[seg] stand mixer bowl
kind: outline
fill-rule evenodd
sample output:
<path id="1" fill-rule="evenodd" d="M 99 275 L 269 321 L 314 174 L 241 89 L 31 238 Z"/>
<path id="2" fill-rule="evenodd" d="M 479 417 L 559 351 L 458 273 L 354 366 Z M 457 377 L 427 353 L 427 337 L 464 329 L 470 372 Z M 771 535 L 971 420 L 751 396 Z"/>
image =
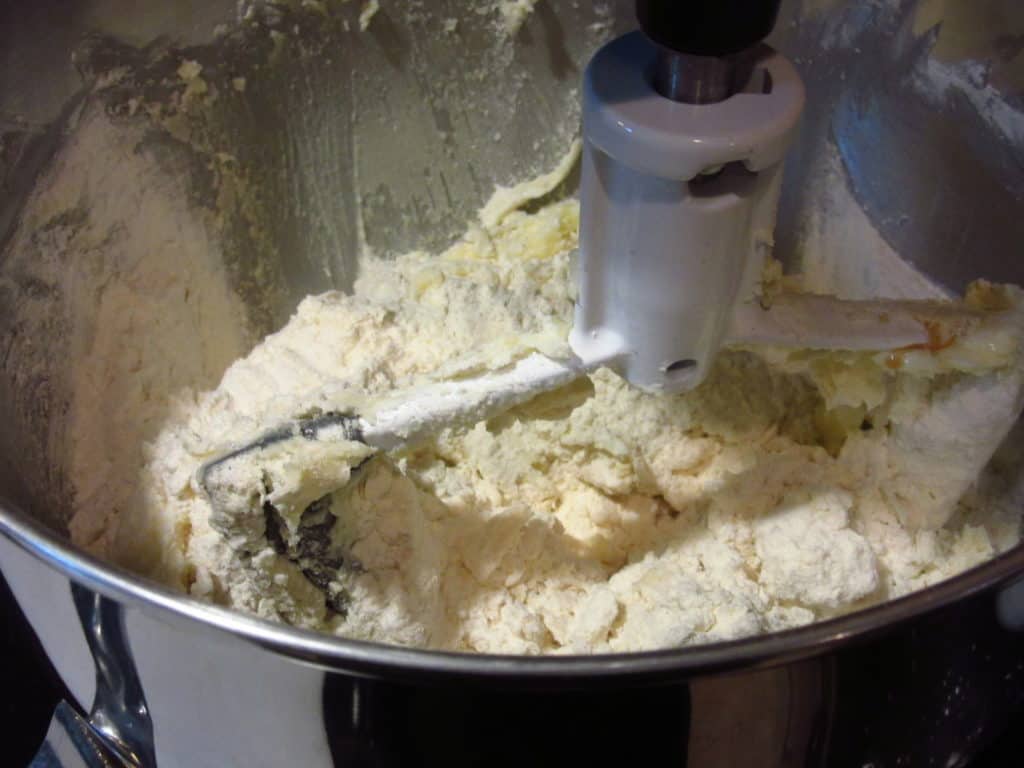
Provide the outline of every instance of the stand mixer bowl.
<path id="1" fill-rule="evenodd" d="M 199 123 L 181 123 L 192 143 L 171 132 L 145 134 L 155 180 L 178 178 L 190 205 L 176 232 L 200 223 L 220 238 L 226 298 L 242 308 L 229 345 L 183 352 L 177 385 L 214 386 L 225 366 L 262 335 L 281 326 L 304 294 L 352 286 L 361 247 L 383 254 L 443 246 L 458 234 L 499 184 L 526 179 L 555 165 L 577 133 L 582 69 L 599 44 L 634 27 L 632 3 L 539 2 L 521 19 L 498 2 L 488 15 L 461 3 L 328 3 L 328 10 L 252 3 L 239 24 L 233 0 L 187 4 L 93 2 L 70 12 L 60 2 L 12 3 L 0 12 L 0 165 L 6 193 L 0 215 L 0 419 L 0 568 L 81 716 L 119 759 L 144 765 L 405 764 L 451 758 L 504 763 L 636 757 L 642 751 L 685 765 L 963 765 L 1023 702 L 1024 546 L 948 581 L 886 604 L 800 629 L 727 643 L 622 656 L 536 658 L 459 655 L 388 647 L 312 634 L 200 603 L 86 555 L 69 543 L 69 404 L 77 373 L 70 346 L 79 328 L 61 323 L 76 295 L 30 278 L 31 254 L 10 247 L 33 188 L 59 154 L 94 120 L 137 130 L 129 101 L 133 88 L 161 99 L 164 80 L 182 85 L 181 61 L 195 62 L 219 96 Z M 1013 41 L 1024 33 L 1024 12 L 1013 3 L 813 2 L 784 2 L 771 44 L 795 64 L 808 88 L 804 122 L 786 166 L 774 252 L 820 287 L 841 283 L 852 297 L 913 294 L 918 283 L 958 290 L 975 277 L 1023 283 L 1024 64 Z M 196 322 L 185 301 L 172 306 L 166 322 Z M 1020 474 L 1020 457 L 1009 450 L 997 458 L 1011 477 Z M 109 75 L 122 64 L 150 80 L 125 82 Z M 42 231 L 35 241 L 41 255 L 60 246 Z M 156 322 L 136 329 L 158 344 L 162 330 Z M 81 71 L 100 91 L 85 93 L 70 61 Z M 115 445 L 112 456 L 130 457 L 138 445 Z M 180 54 L 157 39 L 163 34 L 186 48 Z M 112 393 L 100 393 L 96 408 L 111 407 Z M 87 321 L 103 309 L 85 302 Z M 230 145 L 234 160 L 217 158 Z"/>

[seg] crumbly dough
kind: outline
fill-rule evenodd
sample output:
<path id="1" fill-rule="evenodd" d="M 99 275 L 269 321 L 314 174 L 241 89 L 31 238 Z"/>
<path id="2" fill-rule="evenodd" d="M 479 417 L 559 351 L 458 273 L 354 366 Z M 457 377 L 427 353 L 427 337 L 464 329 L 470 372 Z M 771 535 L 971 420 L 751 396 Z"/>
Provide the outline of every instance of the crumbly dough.
<path id="1" fill-rule="evenodd" d="M 578 204 L 567 200 L 528 214 L 506 206 L 441 255 L 418 253 L 367 264 L 352 296 L 331 292 L 305 299 L 288 325 L 230 367 L 216 391 L 182 398 L 157 438 L 148 445 L 137 499 L 119 518 L 110 556 L 199 597 L 274 619 L 350 637 L 428 648 L 522 654 L 633 651 L 736 638 L 804 624 L 919 589 L 989 558 L 1019 540 L 1020 516 L 1008 502 L 958 503 L 1020 409 L 1021 374 L 1018 359 L 1019 313 L 940 359 L 925 350 L 894 361 L 880 356 L 791 354 L 776 350 L 722 352 L 706 383 L 691 394 L 645 395 L 605 369 L 481 424 L 447 430 L 426 443 L 372 458 L 349 442 L 322 457 L 262 457 L 264 475 L 241 480 L 237 488 L 262 488 L 236 515 L 223 498 L 213 508 L 195 473 L 201 464 L 280 421 L 415 384 L 427 377 L 459 375 L 501 366 L 534 351 L 562 354 L 571 321 L 569 251 L 575 244 Z M 1017 291 L 980 284 L 968 299 L 978 306 L 1017 307 Z"/>

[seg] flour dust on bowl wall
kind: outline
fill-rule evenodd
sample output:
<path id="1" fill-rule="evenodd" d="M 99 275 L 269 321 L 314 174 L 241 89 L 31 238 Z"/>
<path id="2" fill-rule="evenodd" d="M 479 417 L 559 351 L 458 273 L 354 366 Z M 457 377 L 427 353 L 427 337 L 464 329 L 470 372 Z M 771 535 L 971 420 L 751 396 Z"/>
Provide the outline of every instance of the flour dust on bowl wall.
<path id="1" fill-rule="evenodd" d="M 1020 188 L 1021 135 L 1012 135 L 1020 84 L 1002 48 L 988 46 L 979 19 L 936 26 L 936 3 L 785 3 L 772 42 L 793 61 L 807 82 L 807 115 L 786 171 L 775 251 L 758 269 L 765 295 L 816 293 L 947 301 L 982 318 L 967 334 L 900 351 L 826 352 L 752 346 L 722 350 L 701 386 L 680 394 L 643 393 L 606 367 L 479 422 L 454 424 L 424 439 L 375 454 L 357 440 L 313 441 L 295 453 L 261 448 L 221 487 L 203 483 L 201 468 L 278 424 L 332 414 L 367 414 L 391 394 L 507 369 L 533 354 L 567 358 L 575 303 L 573 261 L 579 221 L 579 86 L 586 63 L 602 43 L 634 27 L 632 3 L 250 3 L 180 40 L 126 35 L 77 37 L 72 60 L 83 78 L 47 113 L 5 126 L 4 175 L 20 194 L 4 211 L 0 282 L 0 409 L 8 428 L 0 440 L 4 520 L 43 523 L 42 540 L 92 556 L 89 587 L 103 592 L 96 573 L 148 588 L 172 614 L 210 604 L 320 635 L 248 627 L 364 661 L 389 647 L 484 654 L 585 656 L 701 647 L 810 626 L 915 593 L 977 568 L 973 591 L 1017 572 L 1021 553 L 1020 416 L 1024 387 L 1024 273 L 1004 257 L 1021 242 L 1018 217 L 1002 219 L 998 242 L 964 268 L 964 244 L 950 240 L 947 260 L 924 235 L 948 206 L 1005 207 Z M 910 156 L 898 211 L 862 163 L 868 120 L 891 117 L 897 97 L 908 116 L 872 148 L 879 157 L 898 157 L 916 129 L 938 144 L 962 141 L 951 168 L 930 168 L 932 195 Z M 950 185 L 966 165 L 987 197 L 966 203 Z M 987 62 L 987 82 L 954 77 L 980 60 Z M 867 66 L 889 73 L 871 92 L 858 72 Z M 991 2 L 986 22 L 1020 20 Z"/>

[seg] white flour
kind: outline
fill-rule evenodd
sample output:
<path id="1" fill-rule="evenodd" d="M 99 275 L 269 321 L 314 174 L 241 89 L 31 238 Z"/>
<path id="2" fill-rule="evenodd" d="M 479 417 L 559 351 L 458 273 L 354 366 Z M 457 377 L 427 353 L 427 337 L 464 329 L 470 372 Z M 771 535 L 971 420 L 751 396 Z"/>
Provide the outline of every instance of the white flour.
<path id="1" fill-rule="evenodd" d="M 16 358 L 23 369 L 46 365 L 47 356 L 67 353 L 73 394 L 68 413 L 67 439 L 59 442 L 65 454 L 52 460 L 68 467 L 75 489 L 75 515 L 69 528 L 76 543 L 102 551 L 111 532 L 109 525 L 128 506 L 137 490 L 141 445 L 157 436 L 172 405 L 172 393 L 214 386 L 229 363 L 249 348 L 244 307 L 229 285 L 213 217 L 201 215 L 189 201 L 188 177 L 183 157 L 146 138 L 145 130 L 110 119 L 101 103 L 92 100 L 78 120 L 76 128 L 31 197 L 9 247 L 11 255 L 0 274 L 0 287 L 29 280 L 49 287 L 51 299 L 34 309 L 31 294 L 20 286 L 13 291 L 19 317 L 27 323 L 59 313 L 69 333 L 53 340 L 62 351 L 56 352 L 43 344 Z M 42 321 L 25 329 L 38 340 L 54 338 Z"/>

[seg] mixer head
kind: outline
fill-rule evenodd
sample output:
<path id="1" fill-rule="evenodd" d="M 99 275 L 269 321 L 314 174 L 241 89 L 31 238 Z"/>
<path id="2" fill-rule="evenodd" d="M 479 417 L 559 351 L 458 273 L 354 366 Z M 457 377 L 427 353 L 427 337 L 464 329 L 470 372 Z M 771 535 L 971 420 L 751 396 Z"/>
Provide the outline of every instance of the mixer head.
<path id="1" fill-rule="evenodd" d="M 778 1 L 648 2 L 636 4 L 642 30 L 622 36 L 597 51 L 584 76 L 580 240 L 575 323 L 569 342 L 582 360 L 604 359 L 631 383 L 647 391 L 674 392 L 693 388 L 704 378 L 730 327 L 737 302 L 753 296 L 772 239 L 784 156 L 795 132 L 804 101 L 802 81 L 788 61 L 760 41 L 772 30 Z"/>

